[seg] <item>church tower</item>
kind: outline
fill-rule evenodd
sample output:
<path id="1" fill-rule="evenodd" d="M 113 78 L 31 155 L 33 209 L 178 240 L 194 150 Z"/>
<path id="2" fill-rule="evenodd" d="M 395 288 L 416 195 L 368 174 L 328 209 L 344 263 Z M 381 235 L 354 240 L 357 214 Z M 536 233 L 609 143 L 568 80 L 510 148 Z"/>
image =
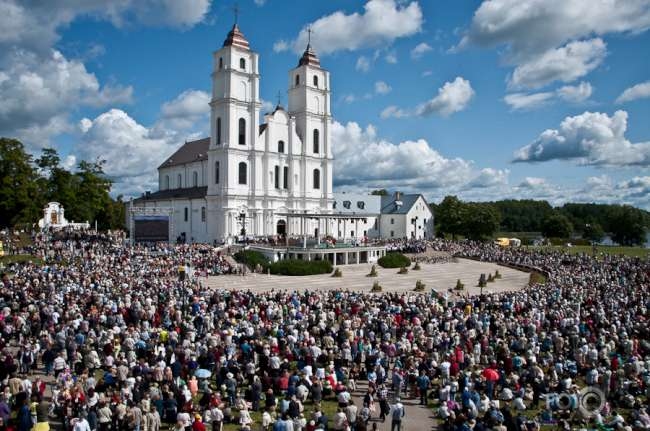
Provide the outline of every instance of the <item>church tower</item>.
<path id="1" fill-rule="evenodd" d="M 257 142 L 260 106 L 259 90 L 258 54 L 251 50 L 248 42 L 236 23 L 227 36 L 221 48 L 213 54 L 211 114 L 211 130 L 210 149 L 215 157 L 212 163 L 209 185 L 209 194 L 234 194 L 247 195 L 255 190 L 254 161 L 250 156 Z"/>
<path id="2" fill-rule="evenodd" d="M 296 131 L 302 143 L 301 153 L 301 161 L 302 181 L 300 185 L 305 206 L 309 206 L 317 203 L 320 208 L 327 209 L 332 199 L 332 166 L 333 158 L 331 144 L 330 81 L 330 73 L 321 67 L 320 61 L 309 43 L 307 47 L 299 61 L 298 66 L 289 72 L 289 93 L 288 108 L 290 115 L 295 117 Z"/>

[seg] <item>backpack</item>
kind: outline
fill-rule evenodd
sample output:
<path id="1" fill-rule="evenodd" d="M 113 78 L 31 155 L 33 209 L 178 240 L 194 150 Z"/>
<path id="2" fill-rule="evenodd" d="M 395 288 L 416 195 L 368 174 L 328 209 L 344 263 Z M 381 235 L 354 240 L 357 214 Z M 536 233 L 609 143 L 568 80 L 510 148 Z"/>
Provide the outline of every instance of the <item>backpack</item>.
<path id="1" fill-rule="evenodd" d="M 401 419 L 403 416 L 403 407 L 399 406 L 396 405 L 394 409 L 393 408 L 392 416 L 393 420 L 401 420 Z"/>

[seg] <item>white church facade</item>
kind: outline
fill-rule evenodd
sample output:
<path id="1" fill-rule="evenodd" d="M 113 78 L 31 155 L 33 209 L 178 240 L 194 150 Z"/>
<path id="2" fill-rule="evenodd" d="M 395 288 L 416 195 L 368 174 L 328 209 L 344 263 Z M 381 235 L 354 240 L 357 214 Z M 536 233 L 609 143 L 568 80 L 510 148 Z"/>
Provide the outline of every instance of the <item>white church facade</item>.
<path id="1" fill-rule="evenodd" d="M 133 216 L 168 216 L 170 240 L 219 244 L 231 241 L 245 233 L 247 237 L 298 236 L 319 238 L 326 236 L 358 242 L 366 238 L 427 238 L 433 236 L 433 215 L 411 216 L 410 207 L 396 210 L 389 197 L 333 194 L 333 158 L 331 132 L 330 91 L 330 77 L 309 44 L 299 60 L 298 66 L 288 72 L 288 105 L 286 110 L 278 104 L 273 112 L 264 114 L 261 125 L 259 58 L 236 24 L 228 34 L 222 48 L 213 53 L 210 137 L 185 143 L 158 167 L 159 190 L 131 201 L 129 223 L 133 227 Z M 384 225 L 379 216 L 386 210 L 391 212 L 392 225 L 398 220 L 401 227 Z M 419 212 L 424 198 L 420 197 L 417 208 Z M 431 211 L 427 204 L 421 211 Z"/>
<path id="2" fill-rule="evenodd" d="M 164 208 L 169 215 L 173 233 L 186 241 L 220 243 L 241 235 L 244 228 L 246 235 L 256 236 L 328 232 L 333 224 L 322 220 L 300 220 L 285 216 L 292 213 L 327 214 L 332 208 L 332 164 L 330 96 L 330 77 L 309 45 L 296 66 L 289 72 L 288 106 L 286 110 L 278 105 L 273 112 L 264 115 L 264 122 L 260 125 L 260 82 L 258 54 L 251 50 L 248 42 L 236 24 L 229 33 L 222 47 L 213 54 L 211 114 L 211 138 L 187 142 L 159 167 L 159 191 L 132 201 L 135 208 Z"/>

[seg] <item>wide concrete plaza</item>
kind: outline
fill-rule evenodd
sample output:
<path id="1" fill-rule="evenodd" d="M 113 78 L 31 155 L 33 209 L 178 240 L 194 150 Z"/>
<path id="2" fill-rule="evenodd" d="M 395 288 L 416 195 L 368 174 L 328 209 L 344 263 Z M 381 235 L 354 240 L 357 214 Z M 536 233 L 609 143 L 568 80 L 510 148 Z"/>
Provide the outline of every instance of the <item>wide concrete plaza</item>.
<path id="1" fill-rule="evenodd" d="M 272 289 L 303 290 L 344 289 L 369 292 L 374 281 L 378 281 L 385 292 L 398 292 L 413 291 L 417 279 L 426 284 L 425 292 L 429 292 L 432 288 L 442 293 L 455 286 L 458 278 L 465 286 L 465 290 L 461 293 L 478 294 L 480 290 L 477 285 L 480 274 L 494 274 L 497 268 L 503 278 L 487 285 L 483 292 L 494 292 L 518 290 L 526 286 L 529 278 L 528 273 L 489 263 L 457 258 L 457 262 L 427 264 L 422 262 L 420 271 L 409 269 L 408 274 L 398 274 L 398 269 L 384 269 L 377 265 L 378 277 L 367 277 L 372 265 L 367 264 L 339 266 L 343 274 L 340 279 L 327 275 L 292 277 L 261 274 L 234 275 L 209 277 L 207 282 L 210 287 L 243 290 L 267 291 Z"/>

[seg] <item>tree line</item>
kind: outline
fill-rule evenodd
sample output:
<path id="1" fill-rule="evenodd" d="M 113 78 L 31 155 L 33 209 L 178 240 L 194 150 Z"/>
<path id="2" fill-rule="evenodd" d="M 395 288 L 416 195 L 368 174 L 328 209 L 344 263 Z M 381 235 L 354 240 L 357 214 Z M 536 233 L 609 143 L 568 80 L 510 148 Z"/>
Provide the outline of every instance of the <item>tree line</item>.
<path id="1" fill-rule="evenodd" d="M 431 204 L 435 216 L 436 232 L 454 237 L 461 236 L 473 239 L 489 239 L 497 232 L 538 233 L 547 238 L 569 239 L 578 237 L 591 242 L 600 242 L 608 233 L 614 242 L 624 245 L 639 245 L 645 243 L 647 230 L 650 226 L 650 212 L 627 205 L 584 203 L 569 203 L 554 208 L 548 201 L 526 200 L 504 200 L 492 202 L 463 202 L 455 196 L 446 196 L 439 205 Z"/>
<path id="2" fill-rule="evenodd" d="M 45 148 L 37 159 L 27 152 L 23 144 L 16 139 L 0 138 L 0 227 L 12 227 L 17 225 L 30 226 L 37 222 L 43 215 L 43 208 L 48 202 L 55 201 L 63 205 L 67 219 L 71 221 L 97 223 L 99 229 L 108 229 L 123 228 L 125 221 L 125 206 L 121 195 L 114 199 L 109 194 L 113 183 L 105 174 L 103 170 L 104 161 L 87 162 L 83 160 L 79 162 L 74 172 L 63 167 L 57 151 L 51 148 Z"/>

